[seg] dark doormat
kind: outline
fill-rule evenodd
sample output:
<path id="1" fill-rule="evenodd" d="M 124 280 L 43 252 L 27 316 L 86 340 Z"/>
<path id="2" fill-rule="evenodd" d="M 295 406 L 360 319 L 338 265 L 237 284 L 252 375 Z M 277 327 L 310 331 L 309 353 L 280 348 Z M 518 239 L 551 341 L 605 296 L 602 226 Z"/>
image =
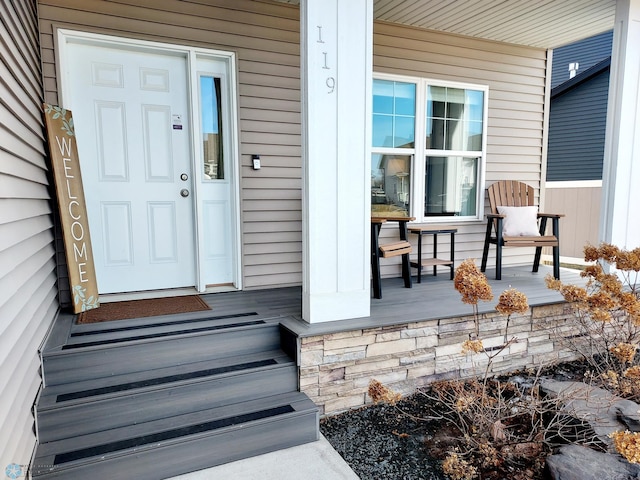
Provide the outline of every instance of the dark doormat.
<path id="1" fill-rule="evenodd" d="M 77 318 L 77 324 L 84 324 L 126 319 L 183 313 L 210 310 L 208 304 L 197 295 L 189 295 L 187 296 L 182 296 L 137 300 L 108 303 L 103 303 L 97 308 L 80 313 Z"/>

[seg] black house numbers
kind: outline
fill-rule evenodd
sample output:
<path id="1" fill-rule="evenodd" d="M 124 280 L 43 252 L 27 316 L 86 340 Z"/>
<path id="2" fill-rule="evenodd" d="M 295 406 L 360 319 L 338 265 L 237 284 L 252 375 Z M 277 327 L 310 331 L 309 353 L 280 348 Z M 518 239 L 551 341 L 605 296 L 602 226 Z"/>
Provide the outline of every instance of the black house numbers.
<path id="1" fill-rule="evenodd" d="M 330 94 L 335 91 L 336 83 L 335 77 L 331 76 L 327 76 L 325 83 L 328 89 L 327 93 Z M 322 69 L 327 70 L 331 70 L 328 64 L 328 54 L 325 50 L 323 53 L 322 51 L 323 59 L 323 65 Z M 317 26 L 318 30 L 318 38 L 317 43 L 323 44 L 325 43 L 322 38 L 322 26 Z"/>

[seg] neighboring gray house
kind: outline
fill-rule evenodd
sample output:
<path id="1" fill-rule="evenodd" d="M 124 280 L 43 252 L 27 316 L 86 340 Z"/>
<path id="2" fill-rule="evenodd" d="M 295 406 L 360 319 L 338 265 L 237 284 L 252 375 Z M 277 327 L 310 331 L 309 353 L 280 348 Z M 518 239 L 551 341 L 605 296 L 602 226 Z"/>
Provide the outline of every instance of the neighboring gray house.
<path id="1" fill-rule="evenodd" d="M 565 213 L 561 228 L 561 256 L 582 259 L 582 249 L 586 243 L 597 244 L 598 240 L 606 121 L 613 32 L 606 32 L 581 41 L 555 49 L 553 53 L 547 165 L 546 210 Z"/>

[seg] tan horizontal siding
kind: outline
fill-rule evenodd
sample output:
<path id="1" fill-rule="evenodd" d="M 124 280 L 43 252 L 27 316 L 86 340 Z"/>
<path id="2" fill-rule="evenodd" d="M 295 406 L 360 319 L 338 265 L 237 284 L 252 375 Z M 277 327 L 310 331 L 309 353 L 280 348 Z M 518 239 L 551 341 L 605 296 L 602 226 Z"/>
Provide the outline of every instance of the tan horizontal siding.
<path id="1" fill-rule="evenodd" d="M 300 102 L 300 94 L 298 89 L 284 88 L 279 86 L 275 87 L 269 86 L 261 86 L 241 84 L 239 90 L 240 97 L 262 99 L 276 99 L 282 102 L 284 106 L 286 101 L 295 102 Z M 275 108 L 275 110 L 279 110 L 281 108 Z"/>
<path id="2" fill-rule="evenodd" d="M 261 154 L 272 155 L 281 155 L 293 157 L 300 159 L 301 155 L 301 146 L 280 145 L 241 143 L 241 155 Z"/>
<path id="3" fill-rule="evenodd" d="M 299 253 L 301 250 L 301 242 L 291 242 L 287 243 L 281 242 L 276 243 L 268 243 L 248 244 L 245 248 L 245 255 L 260 255 L 276 253 L 290 252 Z"/>
<path id="4" fill-rule="evenodd" d="M 293 286 L 300 286 L 302 283 L 302 273 L 293 274 L 289 273 L 285 274 L 274 274 L 261 272 L 257 272 L 249 278 L 246 287 L 249 289 L 266 289 L 273 288 L 273 285 L 277 285 L 281 288 Z"/>
<path id="5" fill-rule="evenodd" d="M 255 233 L 247 233 L 244 240 L 245 244 L 259 244 L 263 243 L 267 244 L 272 243 L 288 243 L 301 241 L 299 233 L 291 231 L 275 231 L 277 232 Z"/>
<path id="6" fill-rule="evenodd" d="M 540 135 L 533 129 L 529 128 L 507 127 L 509 126 L 501 127 L 495 126 L 491 128 L 491 133 L 492 135 L 489 139 L 490 142 L 492 138 L 507 138 L 511 137 L 532 139 L 536 139 L 539 143 L 541 142 Z"/>
<path id="7" fill-rule="evenodd" d="M 284 211 L 297 212 L 301 216 L 301 202 L 297 202 L 298 208 L 292 209 L 290 200 L 272 200 L 246 200 L 245 202 L 247 209 L 251 211 L 251 215 L 261 216 L 263 211 Z"/>
<path id="8" fill-rule="evenodd" d="M 264 120 L 244 119 L 240 122 L 240 127 L 242 131 L 251 132 L 259 132 L 278 135 L 279 134 L 290 134 L 300 136 L 299 126 L 299 122 L 288 122 L 288 123 Z M 299 117 L 294 117 L 294 119 L 299 119 Z"/>
<path id="9" fill-rule="evenodd" d="M 243 62 L 243 67 L 247 67 L 243 72 L 243 78 L 248 85 L 259 87 L 272 87 L 280 89 L 298 89 L 299 85 L 296 77 L 283 77 L 282 66 L 276 65 L 261 64 L 267 68 L 259 69 L 253 69 L 261 71 L 252 71 L 251 68 L 256 65 L 255 63 Z M 299 68 L 291 69 L 291 75 L 299 75 Z"/>
<path id="10" fill-rule="evenodd" d="M 275 221 L 269 223 L 266 227 L 262 225 L 262 222 L 247 222 L 245 225 L 245 231 L 247 234 L 256 233 L 295 232 L 299 232 L 301 228 L 301 221 L 294 222 L 292 221 Z"/>
<path id="11" fill-rule="evenodd" d="M 299 100 L 253 97 L 240 96 L 239 104 L 241 111 L 241 118 L 243 118 L 242 111 L 244 109 L 270 110 L 289 112 L 300 112 L 300 104 Z"/>
<path id="12" fill-rule="evenodd" d="M 0 105 L 0 465 L 5 466 L 11 463 L 29 464 L 36 439 L 33 432 L 34 422 L 31 409 L 41 384 L 39 354 L 38 349 L 58 310 L 55 255 L 51 211 L 51 201 L 47 178 L 41 107 L 42 90 L 35 0 L 26 0 L 18 2 L 0 2 L 0 35 L 3 41 L 0 45 L 0 97 L 3 101 Z"/>
<path id="13" fill-rule="evenodd" d="M 299 190 L 301 187 L 301 178 L 268 178 L 246 177 L 244 181 L 245 188 L 251 188 L 253 187 L 268 190 L 277 190 L 286 189 Z M 278 193 L 272 191 L 270 198 L 278 198 Z"/>
<path id="14" fill-rule="evenodd" d="M 299 110 L 291 111 L 279 111 L 261 110 L 246 108 L 241 111 L 241 117 L 242 121 L 249 120 L 265 123 L 265 128 L 269 128 L 272 123 L 279 123 L 284 125 L 289 124 L 299 127 L 300 121 L 300 114 Z"/>
<path id="15" fill-rule="evenodd" d="M 500 127 L 512 129 L 519 132 L 524 130 L 529 131 L 534 131 L 535 135 L 535 129 L 539 124 L 539 120 L 534 119 L 530 120 L 529 119 L 513 118 L 488 118 L 488 126 L 490 129 L 494 127 Z"/>
<path id="16" fill-rule="evenodd" d="M 298 269 L 298 273 L 301 273 L 301 262 L 294 263 L 285 262 L 281 263 L 273 263 L 261 265 L 259 264 L 246 267 L 250 271 L 248 277 L 261 276 L 280 275 L 280 278 L 292 270 Z M 264 285 L 260 279 L 255 279 L 260 285 Z"/>
<path id="17" fill-rule="evenodd" d="M 302 220 L 302 215 L 301 211 L 293 211 L 288 209 L 280 211 L 268 210 L 261 210 L 249 212 L 246 214 L 245 219 L 248 223 L 253 223 L 262 222 L 266 215 L 274 222 L 294 221 L 299 222 Z"/>
<path id="18" fill-rule="evenodd" d="M 299 157 L 286 157 L 274 155 L 266 156 L 261 154 L 261 166 L 268 167 L 265 171 L 258 170 L 254 170 L 252 166 L 252 160 L 250 156 L 243 157 L 241 167 L 243 177 L 282 178 L 293 178 L 299 180 Z M 260 150 L 256 153 L 263 153 Z M 276 200 L 274 199 L 264 199 L 267 200 Z M 261 145 L 256 143 L 255 145 Z"/>
<path id="19" fill-rule="evenodd" d="M 276 134 L 268 132 L 244 132 L 243 141 L 247 144 L 256 144 L 263 145 L 268 142 L 273 146 L 281 145 L 288 146 L 299 147 L 301 136 L 299 135 Z"/>
<path id="20" fill-rule="evenodd" d="M 286 252 L 273 253 L 268 257 L 263 254 L 258 254 L 254 255 L 254 260 L 252 263 L 255 265 L 268 265 L 272 263 L 277 263 L 281 262 L 282 264 L 291 263 L 292 256 L 290 252 Z M 302 256 L 301 252 L 298 252 L 293 256 L 297 263 L 302 261 Z"/>
<path id="21" fill-rule="evenodd" d="M 188 1 L 169 0 L 140 2 L 136 0 L 41 0 L 40 7 L 46 98 L 57 99 L 54 41 L 54 26 L 71 29 L 170 43 L 237 52 L 240 155 L 239 163 L 243 254 L 243 282 L 246 288 L 299 284 L 301 280 L 301 167 L 299 10 L 289 6 L 244 0 Z M 256 255 L 251 255 L 252 247 L 260 241 L 274 247 Z M 251 167 L 252 154 L 261 155 L 262 169 L 255 172 Z M 269 274 L 270 264 L 278 275 Z"/>

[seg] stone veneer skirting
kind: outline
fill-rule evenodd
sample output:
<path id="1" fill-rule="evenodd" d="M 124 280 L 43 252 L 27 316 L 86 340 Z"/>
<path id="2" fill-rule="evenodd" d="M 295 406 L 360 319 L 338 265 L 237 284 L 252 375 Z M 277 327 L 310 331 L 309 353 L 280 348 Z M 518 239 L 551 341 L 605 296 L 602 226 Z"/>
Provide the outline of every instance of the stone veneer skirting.
<path id="1" fill-rule="evenodd" d="M 302 338 L 300 356 L 300 387 L 320 408 L 322 414 L 332 414 L 371 403 L 367 393 L 369 383 L 373 378 L 404 395 L 414 392 L 417 388 L 438 380 L 483 375 L 488 361 L 487 353 L 461 354 L 461 345 L 475 330 L 473 315 L 354 330 Z M 575 358 L 574 354 L 563 346 L 562 338 L 576 334 L 571 324 L 575 321 L 569 304 L 563 303 L 533 307 L 524 315 L 512 315 L 506 333 L 507 317 L 495 312 L 481 315 L 479 331 L 485 350 L 505 344 L 505 332 L 510 339 L 516 336 L 517 340 L 493 359 L 491 372 L 496 374 L 511 370 L 542 365 Z"/>

